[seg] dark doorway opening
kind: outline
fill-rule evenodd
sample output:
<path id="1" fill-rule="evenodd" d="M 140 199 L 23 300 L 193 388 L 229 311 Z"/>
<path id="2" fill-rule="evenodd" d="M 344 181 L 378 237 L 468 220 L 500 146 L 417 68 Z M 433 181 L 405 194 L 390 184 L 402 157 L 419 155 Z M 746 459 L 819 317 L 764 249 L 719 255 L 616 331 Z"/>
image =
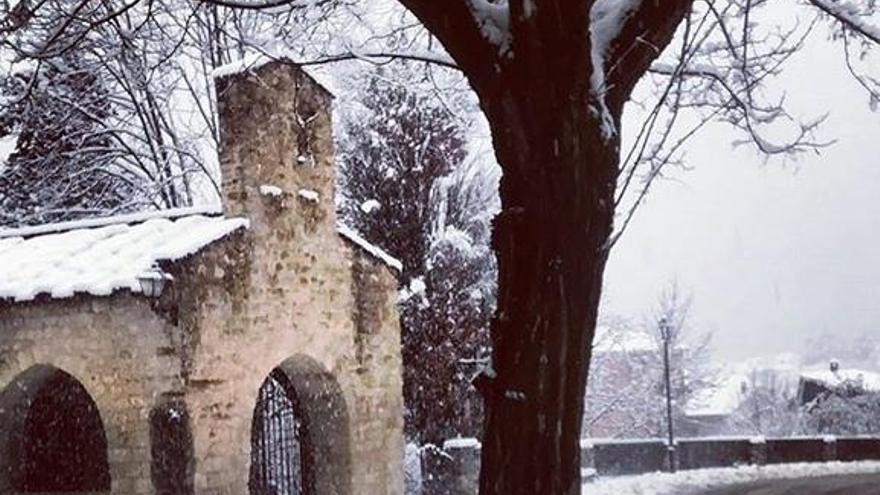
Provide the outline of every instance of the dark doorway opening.
<path id="1" fill-rule="evenodd" d="M 0 400 L 2 408 L 4 466 L 8 475 L 3 484 L 13 491 L 25 493 L 53 492 L 57 493 L 110 492 L 111 484 L 107 454 L 107 442 L 102 422 L 95 403 L 82 384 L 66 372 L 50 366 L 40 365 L 31 368 L 20 375 L 5 389 Z"/>
<path id="2" fill-rule="evenodd" d="M 260 387 L 252 425 L 251 448 L 251 463 L 249 485 L 251 495 L 308 495 L 314 493 L 314 484 L 311 470 L 312 459 L 307 440 L 307 427 L 296 391 L 283 371 L 276 367 Z"/>
<path id="3" fill-rule="evenodd" d="M 194 493 L 194 448 L 188 410 L 185 402 L 178 400 L 170 400 L 162 402 L 151 410 L 150 417 L 151 464 L 151 476 L 156 495 L 190 495 Z"/>

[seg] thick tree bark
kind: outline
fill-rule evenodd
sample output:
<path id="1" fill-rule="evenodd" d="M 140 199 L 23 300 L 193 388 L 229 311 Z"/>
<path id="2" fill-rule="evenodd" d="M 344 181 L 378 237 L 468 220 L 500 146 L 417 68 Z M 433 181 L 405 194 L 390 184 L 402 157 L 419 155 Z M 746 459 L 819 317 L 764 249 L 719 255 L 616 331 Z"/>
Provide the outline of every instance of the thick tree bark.
<path id="1" fill-rule="evenodd" d="M 502 211 L 496 219 L 492 236 L 499 269 L 498 306 L 492 329 L 494 379 L 486 397 L 486 424 L 483 441 L 481 494 L 579 494 L 579 437 L 586 377 L 607 252 L 605 245 L 611 233 L 618 153 L 616 135 L 604 135 L 596 101 L 588 92 L 589 74 L 567 74 L 554 79 L 568 88 L 524 85 L 520 91 L 506 91 L 486 109 L 494 131 L 496 151 L 505 171 L 501 185 Z M 560 98 L 557 91 L 569 96 Z"/>
<path id="2" fill-rule="evenodd" d="M 484 494 L 580 494 L 580 462 L 579 441 L 586 379 L 607 253 L 606 244 L 611 234 L 618 159 L 617 117 L 608 113 L 603 97 L 591 87 L 589 9 L 571 2 L 526 23 L 513 25 L 515 62 L 504 69 L 503 84 L 483 90 L 481 100 L 492 129 L 496 154 L 504 170 L 501 186 L 502 211 L 494 223 L 493 240 L 499 267 L 498 305 L 492 327 L 494 379 L 487 392 L 480 492 Z"/>
<path id="3" fill-rule="evenodd" d="M 481 494 L 566 494 L 579 492 L 579 437 L 586 377 L 607 252 L 604 246 L 611 232 L 615 157 L 612 146 L 585 131 L 595 126 L 569 127 L 560 133 L 526 134 L 532 152 L 517 160 L 532 162 L 532 169 L 516 178 L 504 177 L 502 188 L 503 211 L 496 220 L 494 240 L 499 266 L 499 294 L 497 314 L 493 322 L 494 368 L 497 377 L 486 398 L 487 418 L 483 441 L 483 472 L 481 478 Z M 551 150 L 564 140 L 578 148 L 557 156 Z"/>
<path id="4" fill-rule="evenodd" d="M 494 374 L 481 381 L 486 413 L 481 466 L 480 493 L 484 495 L 567 495 L 580 493 L 580 435 L 586 381 L 612 222 L 619 155 L 619 124 L 624 104 L 634 86 L 671 38 L 693 0 L 642 0 L 627 16 L 604 56 L 605 67 L 591 67 L 590 0 L 509 0 L 510 46 L 506 49 L 486 42 L 467 5 L 476 0 L 401 0 L 441 41 L 460 66 L 479 97 L 491 127 L 496 154 L 504 172 L 500 187 L 502 210 L 494 223 L 493 242 L 499 268 L 498 305 L 492 327 Z M 603 71 L 605 87 L 592 88 L 592 71 Z"/>

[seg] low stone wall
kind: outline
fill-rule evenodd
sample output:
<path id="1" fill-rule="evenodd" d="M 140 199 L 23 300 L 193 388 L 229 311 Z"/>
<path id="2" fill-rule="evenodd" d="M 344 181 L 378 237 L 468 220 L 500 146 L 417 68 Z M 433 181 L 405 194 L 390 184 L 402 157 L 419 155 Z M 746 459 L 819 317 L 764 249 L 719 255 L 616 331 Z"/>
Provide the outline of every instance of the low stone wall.
<path id="1" fill-rule="evenodd" d="M 876 438 L 837 438 L 835 443 L 836 445 L 836 460 L 847 462 L 853 461 L 870 460 L 875 460 L 880 458 L 880 439 Z"/>
<path id="2" fill-rule="evenodd" d="M 728 437 L 681 439 L 676 442 L 675 458 L 678 469 L 689 469 L 802 462 L 880 460 L 880 437 L 823 437 L 770 438 Z M 581 462 L 583 471 L 601 476 L 614 476 L 668 470 L 667 442 L 662 439 L 615 440 L 610 439 L 583 439 L 581 443 Z M 444 457 L 446 461 L 442 476 L 445 495 L 472 495 L 476 493 L 479 468 L 479 443 L 474 440 L 457 439 L 446 443 Z"/>
<path id="3" fill-rule="evenodd" d="M 679 469 L 694 469 L 742 465 L 757 463 L 755 448 L 756 444 L 745 438 L 731 438 L 729 439 L 719 439 L 707 441 L 703 440 L 682 440 L 678 442 L 676 448 L 677 460 Z"/>
<path id="4" fill-rule="evenodd" d="M 794 463 L 795 462 L 819 462 L 835 460 L 832 455 L 826 455 L 826 449 L 831 450 L 831 446 L 826 447 L 826 443 L 834 443 L 833 437 L 827 437 L 825 438 L 796 438 L 774 439 L 767 440 L 766 445 L 766 464 Z"/>
<path id="5" fill-rule="evenodd" d="M 647 440 L 623 441 L 582 442 L 582 459 L 592 460 L 592 465 L 582 463 L 582 467 L 595 469 L 597 473 L 613 476 L 666 470 L 668 455 L 666 443 L 658 439 L 645 439 Z"/>

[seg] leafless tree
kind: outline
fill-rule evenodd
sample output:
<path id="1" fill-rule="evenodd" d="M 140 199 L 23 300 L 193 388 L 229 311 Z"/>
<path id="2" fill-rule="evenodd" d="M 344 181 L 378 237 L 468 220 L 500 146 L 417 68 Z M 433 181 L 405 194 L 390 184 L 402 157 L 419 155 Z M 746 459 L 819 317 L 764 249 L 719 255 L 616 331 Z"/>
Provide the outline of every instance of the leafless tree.
<path id="1" fill-rule="evenodd" d="M 624 437 L 661 437 L 666 435 L 666 422 L 663 343 L 658 323 L 662 318 L 666 323 L 669 334 L 671 388 L 673 401 L 673 416 L 676 424 L 683 424 L 688 406 L 718 385 L 718 370 L 711 363 L 711 334 L 698 331 L 688 320 L 692 300 L 682 295 L 676 284 L 671 284 L 662 291 L 655 309 L 639 324 L 621 316 L 607 315 L 602 318 L 601 332 L 597 332 L 586 395 L 584 429 L 592 436 Z"/>
<path id="2" fill-rule="evenodd" d="M 800 120 L 786 112 L 783 100 L 765 95 L 766 85 L 818 24 L 827 24 L 844 47 L 852 72 L 876 102 L 876 80 L 858 58 L 877 48 L 876 3 L 808 0 L 800 11 L 815 18 L 788 29 L 774 30 L 754 22 L 768 5 L 767 0 L 632 0 L 399 0 L 418 22 L 389 23 L 369 16 L 371 4 L 343 4 L 347 8 L 365 7 L 355 26 L 370 25 L 374 29 L 347 29 L 364 35 L 357 46 L 326 42 L 315 62 L 356 58 L 378 64 L 393 55 L 457 68 L 466 76 L 490 125 L 496 157 L 504 173 L 500 186 L 501 210 L 494 221 L 493 244 L 498 261 L 498 304 L 492 327 L 493 361 L 484 386 L 487 412 L 482 453 L 481 493 L 576 493 L 580 492 L 578 438 L 582 422 L 583 400 L 605 264 L 610 249 L 666 164 L 677 162 L 687 138 L 714 119 L 726 122 L 743 134 L 742 141 L 769 155 L 797 154 L 829 144 L 813 135 L 822 119 Z M 36 58 L 41 53 L 55 54 L 108 24 L 131 19 L 110 35 L 124 37 L 154 15 L 152 3 L 99 3 L 94 0 L 76 0 L 64 8 L 40 44 L 23 44 Z M 332 3 L 310 0 L 213 0 L 186 6 L 195 12 L 213 5 L 224 19 L 226 9 L 284 17 L 300 10 L 320 12 Z M 625 105 L 632 99 L 637 83 L 651 79 L 661 89 L 642 102 L 650 116 L 628 149 L 622 149 L 621 123 Z M 7 0 L 0 33 L 13 33 L 32 23 L 49 2 L 25 0 L 11 6 Z M 787 139 L 776 139 L 766 127 L 788 123 Z M 233 24 L 250 17 L 233 13 Z M 89 19 L 81 30 L 73 20 Z M 315 34 L 332 32 L 315 27 Z"/>
<path id="3" fill-rule="evenodd" d="M 754 369 L 749 372 L 746 380 L 741 383 L 741 393 L 739 405 L 732 412 L 729 425 L 733 433 L 744 434 L 753 434 L 782 437 L 805 433 L 801 409 L 796 399 L 797 388 L 776 369 Z"/>

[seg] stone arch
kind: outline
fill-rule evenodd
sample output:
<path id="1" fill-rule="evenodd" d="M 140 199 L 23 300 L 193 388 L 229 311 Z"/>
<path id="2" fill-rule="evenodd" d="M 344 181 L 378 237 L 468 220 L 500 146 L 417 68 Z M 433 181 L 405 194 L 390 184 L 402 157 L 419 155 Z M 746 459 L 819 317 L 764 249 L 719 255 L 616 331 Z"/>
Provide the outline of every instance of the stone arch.
<path id="1" fill-rule="evenodd" d="M 335 377 L 314 359 L 304 355 L 296 355 L 287 359 L 271 371 L 261 387 L 262 393 L 268 385 L 281 387 L 298 421 L 297 446 L 301 464 L 301 476 L 300 491 L 279 491 L 278 495 L 286 495 L 290 493 L 340 495 L 350 495 L 352 491 L 351 449 L 349 416 L 344 395 Z M 252 495 L 265 495 L 272 492 L 260 487 L 255 481 L 260 469 L 259 462 L 260 436 L 264 435 L 261 423 L 261 393 L 254 408 L 251 436 L 251 451 L 250 490 Z"/>
<path id="2" fill-rule="evenodd" d="M 53 366 L 41 364 L 29 368 L 15 377 L 0 394 L 0 492 L 34 493 L 39 492 L 70 493 L 95 492 L 109 492 L 111 488 L 107 441 L 103 423 L 95 401 L 80 381 L 66 372 Z"/>

